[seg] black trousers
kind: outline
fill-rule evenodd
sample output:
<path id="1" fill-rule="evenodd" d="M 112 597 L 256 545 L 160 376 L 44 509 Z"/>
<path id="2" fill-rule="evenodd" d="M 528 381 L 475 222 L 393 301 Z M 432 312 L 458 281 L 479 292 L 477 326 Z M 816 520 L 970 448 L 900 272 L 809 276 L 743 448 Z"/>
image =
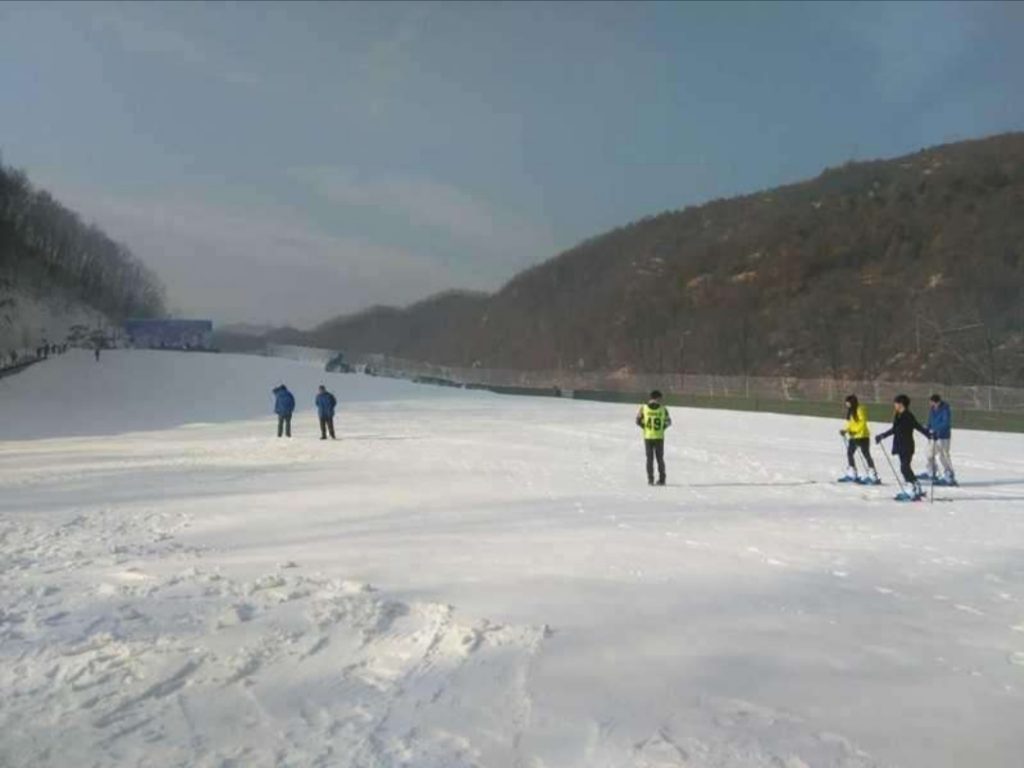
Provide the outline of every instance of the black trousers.
<path id="1" fill-rule="evenodd" d="M 288 437 L 291 437 L 291 423 L 292 413 L 286 414 L 278 414 L 278 421 L 277 436 L 281 437 L 283 433 Z"/>
<path id="2" fill-rule="evenodd" d="M 852 438 L 848 440 L 847 447 L 848 465 L 852 468 L 856 467 L 854 459 L 855 453 L 859 447 L 864 457 L 869 468 L 874 469 L 875 465 L 870 454 L 870 438 Z"/>
<path id="3" fill-rule="evenodd" d="M 659 475 L 659 480 L 664 481 L 666 476 L 664 457 L 664 439 L 645 439 L 646 463 L 646 468 L 648 479 L 653 481 L 654 477 L 654 463 L 656 458 Z"/>
<path id="4" fill-rule="evenodd" d="M 913 449 L 908 451 L 901 451 L 898 455 L 900 463 L 900 470 L 904 480 L 913 485 L 916 481 L 916 476 L 911 466 L 914 453 Z"/>
<path id="5" fill-rule="evenodd" d="M 335 440 L 335 433 L 333 421 L 333 416 L 327 417 L 320 416 L 319 420 L 321 435 L 321 439 L 326 439 L 328 432 L 331 438 Z"/>

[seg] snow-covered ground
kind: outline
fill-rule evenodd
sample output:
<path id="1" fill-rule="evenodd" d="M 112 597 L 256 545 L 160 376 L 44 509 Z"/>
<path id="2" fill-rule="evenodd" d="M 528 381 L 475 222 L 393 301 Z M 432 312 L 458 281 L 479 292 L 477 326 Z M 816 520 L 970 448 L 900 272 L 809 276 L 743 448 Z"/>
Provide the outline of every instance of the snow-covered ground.
<path id="1" fill-rule="evenodd" d="M 70 354 L 0 382 L 0 766 L 398 766 L 498 768 L 912 766 L 963 768 L 1021 766 L 1024 743 L 1024 436 L 958 431 L 953 450 L 964 487 L 937 491 L 935 503 L 895 504 L 893 488 L 846 487 L 829 481 L 842 467 L 836 420 L 676 409 L 667 452 L 670 487 L 647 487 L 632 406 L 498 396 L 321 372 L 300 362 L 222 355 L 111 351 L 97 364 L 87 354 Z M 321 379 L 339 396 L 339 442 L 319 442 L 311 400 Z M 275 439 L 270 389 L 284 380 L 302 405 L 292 441 Z"/>

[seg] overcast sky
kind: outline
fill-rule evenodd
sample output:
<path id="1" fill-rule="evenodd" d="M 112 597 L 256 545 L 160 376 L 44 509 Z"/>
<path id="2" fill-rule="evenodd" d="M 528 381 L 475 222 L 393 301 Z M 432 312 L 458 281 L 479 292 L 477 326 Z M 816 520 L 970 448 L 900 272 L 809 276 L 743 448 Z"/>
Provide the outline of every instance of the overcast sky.
<path id="1" fill-rule="evenodd" d="M 72 4 L 0 4 L 0 149 L 5 163 L 26 169 L 33 180 L 125 242 L 163 277 L 174 311 L 217 319 L 307 325 L 376 303 L 404 303 L 448 287 L 495 289 L 516 272 L 590 236 L 652 213 L 809 177 L 848 160 L 890 156 L 938 143 L 1024 128 L 1024 3 L 790 4 L 378 3 Z"/>

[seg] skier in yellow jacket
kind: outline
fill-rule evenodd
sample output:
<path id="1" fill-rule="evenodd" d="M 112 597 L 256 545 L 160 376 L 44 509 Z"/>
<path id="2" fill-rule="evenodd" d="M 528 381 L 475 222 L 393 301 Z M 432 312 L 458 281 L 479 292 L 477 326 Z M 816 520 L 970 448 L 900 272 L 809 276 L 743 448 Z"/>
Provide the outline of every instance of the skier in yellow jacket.
<path id="1" fill-rule="evenodd" d="M 664 458 L 664 438 L 666 429 L 673 423 L 667 409 L 662 403 L 662 393 L 656 389 L 650 393 L 648 402 L 640 407 L 635 422 L 643 431 L 646 455 L 646 468 L 649 485 L 654 485 L 654 461 L 657 460 L 659 475 L 657 484 L 662 486 L 666 485 L 666 474 Z"/>
<path id="2" fill-rule="evenodd" d="M 856 395 L 852 394 L 845 399 L 846 415 L 847 419 L 845 428 L 839 431 L 846 440 L 848 467 L 846 477 L 841 481 L 850 482 L 858 482 L 870 484 L 880 484 L 873 460 L 870 453 L 870 432 L 866 407 L 860 404 Z M 868 468 L 868 474 L 863 478 L 859 478 L 855 460 L 855 454 L 858 449 L 862 452 Z"/>

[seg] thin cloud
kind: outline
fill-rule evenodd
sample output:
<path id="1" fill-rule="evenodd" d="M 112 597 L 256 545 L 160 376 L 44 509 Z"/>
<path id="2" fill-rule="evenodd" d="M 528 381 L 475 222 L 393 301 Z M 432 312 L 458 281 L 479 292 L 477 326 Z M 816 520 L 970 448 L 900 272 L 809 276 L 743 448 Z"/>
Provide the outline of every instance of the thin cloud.
<path id="1" fill-rule="evenodd" d="M 980 17 L 971 3 L 879 3 L 863 5 L 850 27 L 866 46 L 877 90 L 884 97 L 897 101 L 906 101 L 930 93 L 931 89 L 948 79 L 949 71 L 972 45 L 979 31 Z"/>
<path id="2" fill-rule="evenodd" d="M 278 209 L 237 209 L 192 198 L 174 196 L 147 199 L 107 193 L 44 176 L 43 183 L 61 200 L 123 242 L 155 269 L 167 285 L 171 304 L 182 312 L 207 315 L 223 321 L 247 321 L 310 326 L 338 314 L 356 311 L 386 296 L 390 301 L 406 303 L 447 287 L 448 273 L 432 260 L 406 250 L 325 232 L 290 211 Z"/>
<path id="3" fill-rule="evenodd" d="M 93 17 L 94 27 L 112 35 L 124 51 L 140 55 L 172 57 L 187 65 L 210 72 L 225 82 L 233 85 L 256 86 L 263 84 L 264 79 L 222 52 L 212 52 L 178 30 L 123 13 L 122 6 L 107 7 Z"/>
<path id="4" fill-rule="evenodd" d="M 362 60 L 360 69 L 370 96 L 369 113 L 380 116 L 393 93 L 414 63 L 411 49 L 418 37 L 427 12 L 425 5 L 416 5 L 404 14 L 392 33 L 373 42 Z"/>
<path id="5" fill-rule="evenodd" d="M 347 169 L 322 167 L 293 169 L 292 176 L 304 182 L 330 203 L 344 207 L 369 208 L 400 221 L 410 228 L 427 228 L 440 233 L 459 244 L 481 250 L 484 254 L 518 252 L 530 260 L 550 255 L 552 238 L 545 230 L 512 213 L 487 205 L 480 197 L 460 188 L 426 178 L 394 175 L 365 178 Z"/>

